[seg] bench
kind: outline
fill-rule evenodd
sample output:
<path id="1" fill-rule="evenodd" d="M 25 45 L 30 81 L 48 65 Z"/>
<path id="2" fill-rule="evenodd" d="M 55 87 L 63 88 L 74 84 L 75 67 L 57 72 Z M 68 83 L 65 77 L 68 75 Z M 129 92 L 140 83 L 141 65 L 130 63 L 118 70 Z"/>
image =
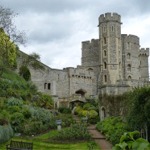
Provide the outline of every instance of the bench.
<path id="1" fill-rule="evenodd" d="M 33 150 L 33 143 L 29 142 L 18 141 L 14 141 L 12 140 L 11 139 L 10 144 L 6 145 L 6 150 Z"/>

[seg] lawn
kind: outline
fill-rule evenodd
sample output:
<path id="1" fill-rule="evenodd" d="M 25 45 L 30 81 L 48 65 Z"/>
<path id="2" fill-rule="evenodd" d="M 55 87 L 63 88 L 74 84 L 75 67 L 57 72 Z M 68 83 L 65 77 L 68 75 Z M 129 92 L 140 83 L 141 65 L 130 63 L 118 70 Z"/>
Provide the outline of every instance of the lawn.
<path id="1" fill-rule="evenodd" d="M 88 145 L 90 144 L 88 143 L 93 143 L 93 142 L 89 142 L 85 141 L 83 142 L 62 144 L 48 142 L 47 139 L 48 139 L 56 134 L 57 134 L 58 131 L 55 130 L 38 136 L 32 137 L 14 137 L 13 140 L 16 140 L 29 142 L 33 142 L 33 149 L 36 150 L 51 150 L 49 149 L 56 150 L 64 150 L 62 149 L 67 150 L 89 150 Z M 6 144 L 10 143 L 8 142 L 0 145 L 0 150 L 6 150 Z M 96 144 L 94 147 L 94 150 L 100 150 L 100 149 Z"/>

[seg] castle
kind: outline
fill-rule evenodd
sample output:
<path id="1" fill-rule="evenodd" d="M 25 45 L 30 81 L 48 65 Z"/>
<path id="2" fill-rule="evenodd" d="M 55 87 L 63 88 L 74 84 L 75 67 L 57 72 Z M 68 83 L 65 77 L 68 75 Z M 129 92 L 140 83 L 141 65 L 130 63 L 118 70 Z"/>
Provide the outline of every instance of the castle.
<path id="1" fill-rule="evenodd" d="M 138 87 L 143 86 L 149 84 L 149 70 L 148 66 L 149 48 L 140 48 L 139 37 L 133 35 L 121 34 L 121 16 L 116 13 L 107 13 L 100 15 L 98 24 L 99 32 L 99 39 L 93 39 L 89 41 L 82 41 L 82 57 L 81 64 L 75 68 L 71 67 L 65 68 L 62 70 L 57 69 L 53 69 L 43 64 L 45 70 L 35 70 L 30 67 L 31 75 L 31 79 L 37 86 L 39 90 L 44 93 L 49 94 L 53 96 L 58 108 L 61 103 L 61 105 L 65 104 L 69 105 L 68 101 L 69 102 L 76 100 L 84 101 L 86 97 L 98 97 L 99 94 L 104 95 L 104 94 L 113 95 L 121 94 L 129 90 L 134 87 Z"/>

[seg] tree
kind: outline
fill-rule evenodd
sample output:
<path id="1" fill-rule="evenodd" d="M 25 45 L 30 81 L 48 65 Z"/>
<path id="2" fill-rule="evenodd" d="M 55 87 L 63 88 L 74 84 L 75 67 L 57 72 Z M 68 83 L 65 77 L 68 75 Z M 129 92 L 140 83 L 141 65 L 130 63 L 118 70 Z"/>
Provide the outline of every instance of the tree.
<path id="1" fill-rule="evenodd" d="M 12 42 L 10 40 L 9 36 L 5 34 L 5 33 L 1 27 L 0 30 L 0 75 L 2 75 L 4 68 L 14 68 L 16 65 L 16 53 L 17 49 L 16 45 Z"/>
<path id="2" fill-rule="evenodd" d="M 13 12 L 13 11 L 8 8 L 3 8 L 5 7 L 0 6 L 0 74 L 2 74 L 5 67 L 14 67 L 16 64 L 16 52 L 18 48 L 16 45 L 17 44 L 24 44 L 26 40 L 25 39 L 25 34 L 23 32 L 17 31 L 15 24 L 14 26 L 13 18 L 16 17 L 17 14 Z"/>
<path id="3" fill-rule="evenodd" d="M 0 7 L 0 29 L 1 27 L 4 31 L 9 37 L 13 43 L 20 44 L 25 44 L 26 41 L 25 34 L 24 32 L 18 31 L 17 30 L 16 26 L 14 24 L 13 19 L 18 15 L 11 10 L 12 9 L 2 7 L 1 5 Z"/>

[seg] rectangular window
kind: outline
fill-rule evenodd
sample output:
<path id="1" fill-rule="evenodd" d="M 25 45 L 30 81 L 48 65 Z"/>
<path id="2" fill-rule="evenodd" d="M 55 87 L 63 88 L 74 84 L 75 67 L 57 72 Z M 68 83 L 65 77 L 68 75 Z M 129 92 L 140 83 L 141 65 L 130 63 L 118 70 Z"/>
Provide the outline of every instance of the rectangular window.
<path id="1" fill-rule="evenodd" d="M 51 88 L 51 83 L 48 83 L 48 90 L 52 89 Z"/>

